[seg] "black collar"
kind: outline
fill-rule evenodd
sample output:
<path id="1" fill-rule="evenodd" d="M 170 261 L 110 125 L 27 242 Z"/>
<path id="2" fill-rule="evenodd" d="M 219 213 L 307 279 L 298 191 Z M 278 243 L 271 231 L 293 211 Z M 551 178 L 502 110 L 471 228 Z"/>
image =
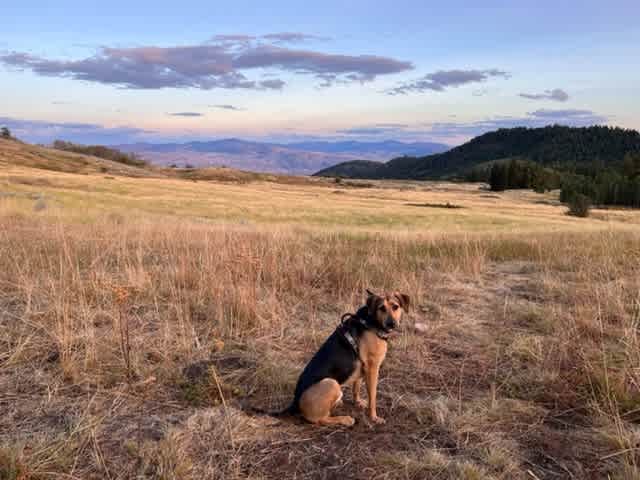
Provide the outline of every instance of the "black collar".
<path id="1" fill-rule="evenodd" d="M 349 330 L 345 328 L 348 321 L 350 320 L 354 321 L 365 330 L 371 330 L 381 339 L 387 342 L 391 331 L 382 328 L 378 325 L 373 323 L 368 314 L 368 312 L 364 311 L 366 307 L 363 307 L 354 314 L 349 313 L 342 315 L 341 323 L 343 334 Z"/>
<path id="2" fill-rule="evenodd" d="M 357 314 L 355 317 L 360 324 L 367 330 L 371 330 L 381 339 L 388 342 L 390 331 L 385 330 L 378 326 L 371 323 L 368 318 L 363 318 Z"/>

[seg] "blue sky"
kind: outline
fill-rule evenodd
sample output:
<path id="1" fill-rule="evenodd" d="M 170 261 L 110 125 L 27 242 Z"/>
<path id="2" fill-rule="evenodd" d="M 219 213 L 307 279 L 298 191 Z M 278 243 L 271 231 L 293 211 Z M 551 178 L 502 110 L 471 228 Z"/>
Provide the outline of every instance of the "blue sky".
<path id="1" fill-rule="evenodd" d="M 36 2 L 25 0 L 3 6 L 0 40 L 0 86 L 4 94 L 0 110 L 0 121 L 28 140 L 47 143 L 57 137 L 87 143 L 152 142 L 234 137 L 282 141 L 313 138 L 368 140 L 429 140 L 455 144 L 488 130 L 518 125 L 537 126 L 553 123 L 576 125 L 605 124 L 640 129 L 640 1 L 576 1 L 500 2 L 356 1 L 340 2 L 246 1 L 222 2 L 78 1 Z"/>

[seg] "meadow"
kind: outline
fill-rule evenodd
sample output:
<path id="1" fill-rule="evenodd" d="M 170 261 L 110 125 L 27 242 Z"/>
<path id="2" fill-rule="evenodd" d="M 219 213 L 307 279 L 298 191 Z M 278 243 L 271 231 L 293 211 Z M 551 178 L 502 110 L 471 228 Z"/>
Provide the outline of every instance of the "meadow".
<path id="1" fill-rule="evenodd" d="M 239 176 L 225 171 L 184 178 L 174 172 L 127 169 L 84 161 L 82 169 L 42 169 L 52 161 L 16 159 L 15 154 L 0 156 L 0 479 L 100 478 L 327 479 L 640 479 L 640 337 L 640 212 L 596 209 L 589 219 L 570 218 L 554 193 L 488 192 L 481 185 L 423 182 L 367 182 Z M 413 298 L 413 306 L 391 344 L 379 386 L 379 412 L 388 422 L 375 426 L 347 400 L 340 410 L 356 416 L 353 428 L 315 427 L 295 419 L 278 419 L 251 413 L 250 406 L 274 410 L 286 406 L 301 368 L 337 324 L 341 315 L 362 305 L 366 290 L 401 289 Z"/>

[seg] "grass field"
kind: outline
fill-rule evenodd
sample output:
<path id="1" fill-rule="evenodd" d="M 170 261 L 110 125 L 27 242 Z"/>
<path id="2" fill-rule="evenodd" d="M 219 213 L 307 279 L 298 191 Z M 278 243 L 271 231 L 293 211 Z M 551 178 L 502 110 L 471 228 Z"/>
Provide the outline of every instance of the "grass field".
<path id="1" fill-rule="evenodd" d="M 597 209 L 588 220 L 568 217 L 554 195 L 523 192 L 490 193 L 477 186 L 436 183 L 351 183 L 208 172 L 187 180 L 174 172 L 129 170 L 80 156 L 83 174 L 71 173 L 70 157 L 48 158 L 49 150 L 19 146 L 0 155 L 0 479 L 76 478 L 243 479 L 323 478 L 388 479 L 639 479 L 640 411 L 640 212 Z M 341 314 L 362 305 L 365 288 L 405 290 L 415 303 L 390 347 L 379 385 L 379 413 L 388 423 L 374 426 L 347 401 L 341 410 L 357 417 L 354 428 L 317 428 L 294 419 L 277 419 L 249 414 L 247 406 L 275 409 L 286 406 L 301 368 L 338 322 Z M 426 331 L 416 331 L 415 323 L 426 323 Z"/>

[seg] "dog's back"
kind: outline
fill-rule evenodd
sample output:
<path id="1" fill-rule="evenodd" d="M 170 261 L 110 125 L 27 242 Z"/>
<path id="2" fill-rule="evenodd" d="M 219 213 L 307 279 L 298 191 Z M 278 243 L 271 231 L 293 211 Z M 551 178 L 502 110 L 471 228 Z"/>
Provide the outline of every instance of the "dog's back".
<path id="1" fill-rule="evenodd" d="M 329 337 L 312 358 L 307 365 L 300 376 L 295 389 L 294 398 L 291 407 L 294 411 L 298 411 L 300 398 L 305 391 L 313 385 L 326 378 L 331 378 L 336 380 L 340 384 L 344 383 L 354 372 L 357 367 L 358 357 L 353 348 L 345 338 L 338 328 Z M 355 327 L 347 327 L 355 335 L 359 335 Z"/>

